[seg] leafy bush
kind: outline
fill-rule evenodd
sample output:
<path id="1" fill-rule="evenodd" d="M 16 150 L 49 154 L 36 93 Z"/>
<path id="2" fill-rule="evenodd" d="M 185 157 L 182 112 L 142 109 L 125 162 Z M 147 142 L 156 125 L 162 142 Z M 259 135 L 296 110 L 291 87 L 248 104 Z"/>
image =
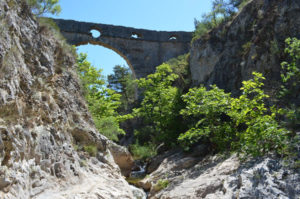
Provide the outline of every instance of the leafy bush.
<path id="1" fill-rule="evenodd" d="M 228 121 L 221 116 L 226 117 L 230 109 L 231 101 L 230 94 L 227 94 L 222 90 L 213 85 L 212 90 L 207 91 L 205 87 L 195 88 L 191 89 L 187 94 L 183 96 L 183 100 L 186 102 L 186 106 L 182 111 L 181 109 L 181 114 L 191 122 L 190 129 L 179 137 L 179 141 L 187 148 L 201 139 L 209 139 L 212 143 L 216 143 L 218 148 L 221 150 L 227 148 L 230 144 L 233 139 L 232 136 L 235 135 L 234 130 L 230 125 L 230 121 Z"/>
<path id="2" fill-rule="evenodd" d="M 166 188 L 166 186 L 167 188 L 169 184 L 169 180 L 167 180 L 159 179 L 155 185 L 154 186 L 154 190 L 158 192 L 159 191 Z"/>
<path id="3" fill-rule="evenodd" d="M 119 140 L 118 136 L 120 135 L 124 135 L 125 134 L 124 130 L 119 127 L 119 123 L 116 117 L 112 116 L 106 117 L 101 118 L 101 117 L 94 116 L 93 118 L 95 123 L 96 128 L 98 129 L 101 134 L 105 136 L 109 139 L 114 141 L 118 141 Z"/>
<path id="4" fill-rule="evenodd" d="M 178 77 L 178 75 L 174 74 L 171 68 L 168 64 L 163 64 L 158 66 L 155 73 L 147 76 L 147 78 L 142 78 L 137 81 L 140 88 L 143 89 L 144 98 L 142 102 L 140 107 L 134 110 L 134 114 L 139 117 L 143 118 L 146 125 L 152 126 L 155 130 L 155 134 L 152 135 L 153 141 L 158 144 L 161 142 L 165 142 L 166 144 L 170 144 L 175 142 L 178 136 L 177 132 L 179 123 L 177 122 L 179 114 L 180 107 L 178 106 L 180 101 L 180 93 L 178 88 L 172 86 L 172 84 Z"/>
<path id="5" fill-rule="evenodd" d="M 91 156 L 95 157 L 97 155 L 97 151 L 98 151 L 96 146 L 92 145 L 87 145 L 83 147 L 84 151 L 85 151 Z"/>
<path id="6" fill-rule="evenodd" d="M 276 119 L 276 114 L 282 112 L 274 107 L 268 108 L 264 102 L 269 96 L 262 91 L 264 77 L 259 73 L 253 72 L 254 78 L 248 81 L 244 81 L 241 89 L 244 93 L 238 98 L 234 98 L 230 97 L 230 93 L 226 93 L 222 90 L 214 86 L 208 91 L 203 87 L 191 89 L 190 92 L 183 96 L 184 100 L 187 104 L 186 108 L 181 111 L 184 116 L 194 121 L 188 131 L 180 135 L 179 139 L 186 148 L 201 139 L 208 140 L 216 150 L 221 151 L 228 149 L 241 151 L 246 154 L 250 154 L 254 156 L 262 155 L 270 151 L 282 152 L 285 148 L 287 136 L 287 129 L 281 128 Z"/>
<path id="7" fill-rule="evenodd" d="M 191 77 L 189 65 L 190 53 L 186 53 L 188 54 L 181 55 L 176 58 L 173 58 L 166 62 L 171 68 L 174 73 L 179 77 L 175 80 L 174 85 L 183 91 L 187 90 L 190 86 L 192 82 Z"/>
<path id="8" fill-rule="evenodd" d="M 156 155 L 157 155 L 156 147 L 155 145 L 150 143 L 148 144 L 141 145 L 137 142 L 134 144 L 130 145 L 130 151 L 132 152 L 134 159 L 141 159 L 145 160 L 149 158 L 154 157 Z"/>

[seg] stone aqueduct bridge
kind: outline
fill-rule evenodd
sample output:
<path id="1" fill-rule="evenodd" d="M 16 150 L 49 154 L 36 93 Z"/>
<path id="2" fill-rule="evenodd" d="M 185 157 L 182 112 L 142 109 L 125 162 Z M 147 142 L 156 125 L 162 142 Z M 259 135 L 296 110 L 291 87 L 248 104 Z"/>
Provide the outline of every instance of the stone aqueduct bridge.
<path id="1" fill-rule="evenodd" d="M 179 31 L 175 32 L 157 31 L 153 31 L 142 29 L 138 29 L 126 27 L 101 24 L 81 22 L 70 20 L 54 19 L 68 43 L 76 46 L 83 45 L 88 43 L 103 46 L 113 50 L 126 60 L 136 78 L 146 77 L 147 75 L 155 72 L 155 67 L 168 60 L 188 52 L 190 48 L 190 42 L 192 38 L 192 32 L 183 32 Z M 97 38 L 94 38 L 91 33 L 91 30 L 95 30 L 99 31 L 101 35 Z"/>

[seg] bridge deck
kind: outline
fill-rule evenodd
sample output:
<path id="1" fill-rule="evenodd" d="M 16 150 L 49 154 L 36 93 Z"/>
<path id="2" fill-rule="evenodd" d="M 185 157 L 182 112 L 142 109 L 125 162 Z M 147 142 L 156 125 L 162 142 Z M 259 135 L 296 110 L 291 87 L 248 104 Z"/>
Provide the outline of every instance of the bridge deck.
<path id="1" fill-rule="evenodd" d="M 130 39 L 137 39 L 146 41 L 165 42 L 170 42 L 168 41 L 177 42 L 190 42 L 192 38 L 192 32 L 176 31 L 169 32 L 167 31 L 156 31 L 143 29 L 139 29 L 121 26 L 117 26 L 97 23 L 78 22 L 73 20 L 53 19 L 60 28 L 62 32 L 89 34 L 91 30 L 98 30 L 101 34 L 101 36 L 113 37 L 117 38 Z M 133 38 L 132 35 L 137 35 L 139 38 Z"/>

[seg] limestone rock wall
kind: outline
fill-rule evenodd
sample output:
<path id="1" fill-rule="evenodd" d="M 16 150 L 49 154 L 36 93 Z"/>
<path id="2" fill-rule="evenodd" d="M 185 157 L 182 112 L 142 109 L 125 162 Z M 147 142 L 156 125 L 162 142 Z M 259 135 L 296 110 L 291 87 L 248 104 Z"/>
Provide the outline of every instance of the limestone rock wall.
<path id="1" fill-rule="evenodd" d="M 286 59 L 283 50 L 285 46 L 284 40 L 288 37 L 295 37 L 300 38 L 300 0 L 282 0 L 278 1 L 268 0 L 251 0 L 242 10 L 233 20 L 233 21 L 213 30 L 205 37 L 194 42 L 191 47 L 190 66 L 193 81 L 194 85 L 204 84 L 206 85 L 217 84 L 219 87 L 237 94 L 243 80 L 247 80 L 251 78 L 252 71 L 257 71 L 263 73 L 267 79 L 266 85 L 269 91 L 279 83 L 280 77 L 281 62 Z"/>
<path id="2" fill-rule="evenodd" d="M 198 198 L 215 199 L 249 198 L 266 199 L 281 198 L 285 199 L 300 198 L 300 188 L 299 183 L 300 179 L 299 172 L 299 167 L 289 162 L 285 162 L 275 157 L 254 158 L 243 162 L 242 163 L 236 155 L 227 156 L 217 155 L 213 156 L 209 155 L 203 158 L 180 153 L 176 153 L 164 159 L 158 169 L 152 173 L 149 177 L 143 180 L 141 187 L 145 187 L 151 188 L 148 198 L 155 199 L 165 198 L 180 199 L 194 199 Z M 168 182 L 168 186 L 164 188 L 157 185 L 160 180 Z"/>
<path id="3" fill-rule="evenodd" d="M 31 14 L 23 0 L 0 0 L 0 198 L 9 199 L 48 198 L 133 198 L 131 189 L 125 180 L 114 160 L 121 157 L 130 163 L 132 160 L 127 150 L 111 143 L 103 136 L 98 133 L 94 126 L 81 93 L 78 79 L 76 73 L 74 56 L 62 40 L 57 39 L 46 27 L 40 26 Z M 99 149 L 96 157 L 90 157 L 86 152 L 75 150 L 78 146 L 93 145 Z"/>

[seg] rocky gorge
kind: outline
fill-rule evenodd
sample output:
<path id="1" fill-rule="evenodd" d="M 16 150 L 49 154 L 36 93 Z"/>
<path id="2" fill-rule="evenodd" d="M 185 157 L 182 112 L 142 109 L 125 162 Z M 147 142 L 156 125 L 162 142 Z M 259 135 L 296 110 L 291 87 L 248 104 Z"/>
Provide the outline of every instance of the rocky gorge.
<path id="1" fill-rule="evenodd" d="M 133 190 L 121 174 L 127 175 L 133 162 L 128 150 L 113 143 L 97 132 L 92 121 L 81 92 L 78 78 L 75 69 L 76 65 L 74 56 L 63 40 L 58 40 L 48 28 L 39 25 L 24 1 L 20 0 L 0 0 L 0 36 L 0 64 L 1 75 L 0 86 L 1 105 L 0 122 L 0 197 L 5 199 L 18 198 L 22 199 L 29 198 L 134 198 Z M 86 152 L 77 150 L 78 147 L 93 145 L 97 148 L 97 157 L 92 157 Z"/>
<path id="2" fill-rule="evenodd" d="M 37 21 L 24 1 L 20 0 L 0 0 L 0 155 L 0 198 L 9 199 L 53 199 L 97 198 L 106 199 L 146 198 L 145 192 L 127 183 L 124 176 L 129 176 L 134 163 L 133 159 L 127 149 L 112 142 L 98 132 L 93 122 L 82 93 L 76 70 L 76 63 L 72 48 L 67 45 L 62 37 L 57 35 L 46 26 Z M 163 153 L 152 159 L 146 168 L 147 176 L 134 185 L 148 192 L 148 198 L 158 199 L 221 198 L 300 198 L 300 167 L 297 163 L 288 161 L 274 155 L 257 158 L 250 158 L 242 161 L 236 154 L 225 154 L 217 155 L 210 153 L 205 145 L 197 145 L 188 153 L 178 149 Z M 276 52 L 284 47 L 284 39 L 288 37 L 300 37 L 300 0 L 253 0 L 248 3 L 232 21 L 211 31 L 206 38 L 194 41 L 191 46 L 190 65 L 193 84 L 215 84 L 235 94 L 240 86 L 241 81 L 247 79 L 253 70 L 264 72 L 270 80 L 266 86 L 272 87 L 279 78 L 280 63 L 284 55 Z M 87 151 L 81 150 L 86 146 L 96 147 L 96 155 L 92 156 Z M 300 158 L 300 145 L 296 143 L 297 158 Z M 247 48 L 242 47 L 248 43 Z"/>

